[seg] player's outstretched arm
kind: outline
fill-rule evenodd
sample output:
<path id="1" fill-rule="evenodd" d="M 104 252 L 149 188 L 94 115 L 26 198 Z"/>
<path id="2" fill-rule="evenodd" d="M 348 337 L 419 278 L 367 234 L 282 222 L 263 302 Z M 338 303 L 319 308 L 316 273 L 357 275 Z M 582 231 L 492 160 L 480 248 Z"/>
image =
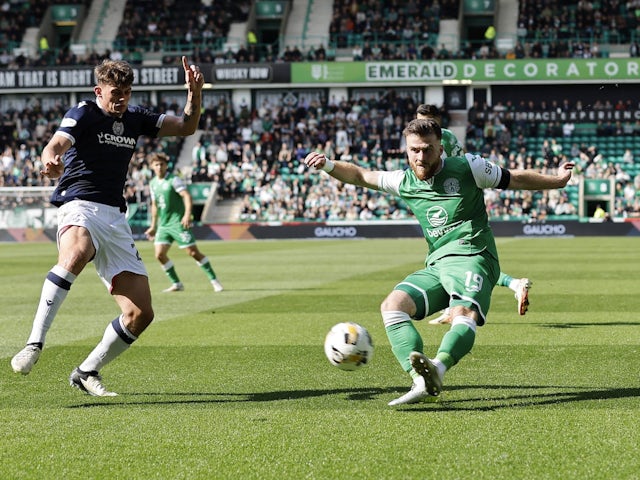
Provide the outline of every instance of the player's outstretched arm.
<path id="1" fill-rule="evenodd" d="M 72 145 L 70 140 L 63 135 L 54 135 L 49 142 L 44 148 L 41 157 L 43 166 L 40 173 L 51 179 L 57 179 L 63 174 L 64 168 L 63 155 Z"/>
<path id="2" fill-rule="evenodd" d="M 158 136 L 187 136 L 192 134 L 197 130 L 201 112 L 202 94 L 202 90 L 204 83 L 204 76 L 197 65 L 189 65 L 185 56 L 183 56 L 182 61 L 187 89 L 187 99 L 182 116 L 169 116 L 165 117 Z"/>
<path id="3" fill-rule="evenodd" d="M 570 179 L 575 164 L 572 162 L 567 162 L 559 166 L 557 174 L 553 175 L 543 174 L 533 170 L 526 170 L 520 169 L 510 170 L 510 181 L 507 189 L 522 190 L 540 190 L 564 188 Z"/>
<path id="4" fill-rule="evenodd" d="M 335 178 L 343 182 L 373 189 L 378 189 L 378 180 L 380 173 L 379 171 L 367 170 L 353 164 L 341 161 L 333 161 L 329 159 L 322 153 L 312 152 L 307 155 L 304 160 L 306 166 L 319 170 L 323 170 Z"/>

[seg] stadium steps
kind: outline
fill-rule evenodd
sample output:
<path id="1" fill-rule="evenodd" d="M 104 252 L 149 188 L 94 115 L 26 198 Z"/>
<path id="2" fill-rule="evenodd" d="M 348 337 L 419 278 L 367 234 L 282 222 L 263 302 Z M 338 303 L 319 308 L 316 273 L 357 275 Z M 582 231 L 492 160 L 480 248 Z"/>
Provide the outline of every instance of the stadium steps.
<path id="1" fill-rule="evenodd" d="M 304 39 L 303 46 L 305 50 L 311 47 L 318 47 L 322 45 L 326 48 L 329 43 L 329 36 L 328 32 L 333 13 L 333 7 L 332 2 L 328 2 L 320 0 L 311 0 L 309 13 L 303 34 Z"/>
<path id="2" fill-rule="evenodd" d="M 437 45 L 440 49 L 440 45 L 444 45 L 449 51 L 454 52 L 458 51 L 460 48 L 460 22 L 456 19 L 442 19 L 439 23 L 439 33 Z"/>
<path id="3" fill-rule="evenodd" d="M 323 44 L 326 50 L 329 46 L 329 26 L 331 22 L 333 13 L 333 3 L 321 0 L 293 0 L 285 29 L 284 46 L 298 46 L 300 50 L 305 51 L 312 47 L 316 48 Z"/>
<path id="4" fill-rule="evenodd" d="M 302 40 L 306 29 L 305 20 L 310 0 L 292 0 L 289 14 L 285 28 L 284 37 L 284 41 L 282 47 L 289 46 L 297 46 L 301 49 L 303 49 Z"/>
<path id="5" fill-rule="evenodd" d="M 192 151 L 197 142 L 202 138 L 203 130 L 198 129 L 194 134 L 184 137 L 184 141 L 175 163 L 174 170 L 183 174 L 184 175 L 188 172 L 190 176 L 192 164 Z"/>
<path id="6" fill-rule="evenodd" d="M 498 36 L 496 44 L 501 53 L 505 53 L 515 47 L 515 40 L 517 37 L 516 26 L 514 19 L 518 18 L 518 2 L 514 2 L 511 0 L 499 0 L 496 12 L 497 10 L 495 21 Z"/>
<path id="7" fill-rule="evenodd" d="M 21 52 L 30 57 L 35 57 L 37 54 L 37 48 L 39 43 L 40 27 L 30 27 L 26 29 L 26 30 L 22 39 L 20 49 Z"/>
<path id="8" fill-rule="evenodd" d="M 242 198 L 217 200 L 210 198 L 202 213 L 201 222 L 204 224 L 219 224 L 234 223 L 239 221 L 240 215 L 242 208 L 243 202 Z"/>
<path id="9" fill-rule="evenodd" d="M 94 0 L 83 23 L 81 32 L 79 36 L 79 42 L 83 44 L 88 45 L 97 52 L 102 54 L 111 49 L 118 32 L 118 29 L 122 21 L 126 4 L 126 0 Z"/>

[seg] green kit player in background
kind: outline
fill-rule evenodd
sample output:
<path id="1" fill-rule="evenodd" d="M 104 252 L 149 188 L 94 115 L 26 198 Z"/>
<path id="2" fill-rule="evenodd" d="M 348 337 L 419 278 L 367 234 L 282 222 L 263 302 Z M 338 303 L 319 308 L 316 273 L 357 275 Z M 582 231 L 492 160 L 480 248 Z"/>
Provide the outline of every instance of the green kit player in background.
<path id="1" fill-rule="evenodd" d="M 408 124 L 404 131 L 409 169 L 392 171 L 369 170 L 348 162 L 328 160 L 322 153 L 314 152 L 306 156 L 304 163 L 310 167 L 323 170 L 342 182 L 389 193 L 399 197 L 405 201 L 420 223 L 428 248 L 425 267 L 406 276 L 383 301 L 380 308 L 382 318 L 394 355 L 404 370 L 411 375 L 413 382 L 411 391 L 388 403 L 393 406 L 418 402 L 440 394 L 445 373 L 471 351 L 476 338 L 476 328 L 484 324 L 489 310 L 491 294 L 501 272 L 496 245 L 487 215 L 483 188 L 539 190 L 562 188 L 569 182 L 574 164 L 569 161 L 559 167 L 556 175 L 548 175 L 530 170 L 502 168 L 479 156 L 470 155 L 442 158 L 441 129 L 435 120 L 415 119 Z M 446 307 L 451 307 L 452 325 L 443 337 L 435 357 L 429 359 L 423 352 L 423 341 L 412 320 L 420 320 Z"/>
<path id="2" fill-rule="evenodd" d="M 416 110 L 416 117 L 420 119 L 431 119 L 437 122 L 441 126 L 443 153 L 444 158 L 458 156 L 462 156 L 466 153 L 463 146 L 453 132 L 448 129 L 442 127 L 442 114 L 440 110 L 437 106 L 430 104 L 420 104 Z M 517 311 L 521 316 L 526 314 L 529 306 L 529 302 L 528 293 L 533 283 L 527 278 L 515 278 L 501 271 L 497 284 L 497 286 L 507 287 L 514 291 L 514 295 L 517 301 Z M 429 321 L 429 324 L 435 325 L 442 324 L 450 324 L 452 319 L 448 306 L 438 317 Z"/>
<path id="3" fill-rule="evenodd" d="M 168 174 L 168 157 L 162 153 L 152 153 L 147 157 L 149 164 L 155 175 L 150 184 L 150 190 L 152 202 L 152 213 L 151 224 L 145 233 L 148 239 L 154 241 L 156 258 L 173 284 L 163 292 L 174 292 L 184 290 L 184 285 L 180 280 L 173 263 L 166 254 L 174 241 L 192 257 L 207 276 L 215 292 L 223 291 L 223 286 L 218 280 L 209 260 L 197 247 L 195 238 L 191 230 L 192 199 L 185 184 L 182 179 L 172 174 Z"/>

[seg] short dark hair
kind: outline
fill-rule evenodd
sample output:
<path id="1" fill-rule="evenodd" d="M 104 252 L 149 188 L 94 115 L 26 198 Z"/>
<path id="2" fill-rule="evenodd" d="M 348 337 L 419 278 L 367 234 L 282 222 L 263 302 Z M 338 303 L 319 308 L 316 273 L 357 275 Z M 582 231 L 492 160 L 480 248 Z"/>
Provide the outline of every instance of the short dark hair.
<path id="1" fill-rule="evenodd" d="M 416 115 L 420 115 L 436 119 L 439 123 L 441 121 L 442 115 L 441 111 L 437 106 L 430 104 L 420 104 L 416 110 Z"/>
<path id="2" fill-rule="evenodd" d="M 407 136 L 413 134 L 423 137 L 433 134 L 440 140 L 442 139 L 442 131 L 440 126 L 436 120 L 432 119 L 415 119 L 410 121 L 403 131 L 403 136 Z"/>

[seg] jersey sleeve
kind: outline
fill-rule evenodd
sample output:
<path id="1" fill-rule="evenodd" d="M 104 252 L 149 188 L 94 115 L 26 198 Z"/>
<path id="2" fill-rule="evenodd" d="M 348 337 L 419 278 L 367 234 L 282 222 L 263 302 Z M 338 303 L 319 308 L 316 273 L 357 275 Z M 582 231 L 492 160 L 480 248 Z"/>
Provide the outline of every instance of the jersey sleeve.
<path id="1" fill-rule="evenodd" d="M 129 111 L 136 115 L 141 127 L 140 134 L 156 138 L 166 116 L 165 114 L 160 114 L 138 105 L 133 106 L 129 105 Z"/>
<path id="2" fill-rule="evenodd" d="M 398 196 L 399 196 L 399 191 L 400 185 L 404 177 L 405 170 L 396 170 L 394 171 L 389 171 L 379 172 L 381 173 L 378 180 L 378 189 L 385 192 Z"/>
<path id="3" fill-rule="evenodd" d="M 467 153 L 465 154 L 465 158 L 469 164 L 477 186 L 480 188 L 496 188 L 499 184 L 502 178 L 503 169 L 479 155 Z"/>
<path id="4" fill-rule="evenodd" d="M 182 178 L 175 176 L 177 177 L 173 177 L 172 182 L 172 186 L 174 190 L 178 193 L 179 193 L 187 189 L 187 187 L 185 183 Z"/>
<path id="5" fill-rule="evenodd" d="M 82 120 L 83 115 L 88 111 L 87 101 L 82 101 L 77 105 L 68 110 L 61 121 L 58 130 L 53 134 L 61 135 L 70 140 L 71 144 L 75 146 L 76 137 L 79 137 L 81 125 L 83 125 Z"/>

